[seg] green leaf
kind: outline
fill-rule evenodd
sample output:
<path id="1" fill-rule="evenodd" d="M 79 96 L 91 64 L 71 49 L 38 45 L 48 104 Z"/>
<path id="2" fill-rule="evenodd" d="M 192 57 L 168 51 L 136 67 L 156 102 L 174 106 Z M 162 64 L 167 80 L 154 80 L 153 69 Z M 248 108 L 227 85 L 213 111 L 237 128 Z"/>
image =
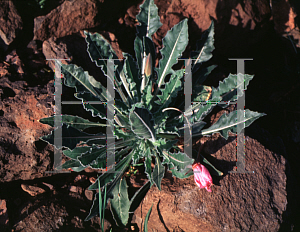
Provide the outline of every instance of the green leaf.
<path id="1" fill-rule="evenodd" d="M 208 128 L 209 129 L 202 130 L 201 135 L 206 135 L 215 133 L 219 133 L 226 139 L 228 139 L 228 133 L 229 131 L 233 133 L 240 133 L 242 129 L 249 126 L 250 124 L 260 117 L 265 115 L 267 114 L 262 113 L 254 112 L 247 109 L 245 111 L 245 116 L 243 110 L 240 110 L 234 111 L 228 114 L 228 116 L 225 112 L 218 120 L 215 124 Z"/>
<path id="2" fill-rule="evenodd" d="M 143 52 L 144 54 L 143 42 L 142 38 L 141 38 L 137 36 L 136 37 L 134 43 L 135 56 L 137 61 L 138 66 L 140 70 L 140 73 L 142 68 Z"/>
<path id="3" fill-rule="evenodd" d="M 189 175 L 184 175 L 191 169 L 187 166 L 191 166 L 193 164 L 194 160 L 186 155 L 185 153 L 180 152 L 176 153 L 166 152 L 169 157 L 170 161 L 169 166 L 169 168 L 174 176 L 181 179 L 189 177 L 187 176 Z"/>
<path id="4" fill-rule="evenodd" d="M 123 55 L 125 59 L 125 63 L 123 67 L 124 73 L 126 77 L 126 79 L 122 79 L 123 83 L 125 82 L 125 84 L 124 86 L 129 95 L 133 97 L 131 98 L 135 98 L 135 102 L 136 102 L 140 101 L 141 97 L 140 88 L 141 80 L 139 77 L 139 72 L 137 68 L 136 64 L 133 58 L 129 54 L 123 53 Z"/>
<path id="5" fill-rule="evenodd" d="M 159 62 L 158 81 L 157 79 L 158 87 L 159 88 L 163 83 L 164 85 L 164 79 L 169 73 L 173 73 L 174 71 L 172 68 L 173 65 L 177 63 L 177 58 L 179 58 L 186 47 L 188 43 L 188 30 L 187 19 L 185 19 L 176 25 L 169 31 L 167 33 L 163 40 L 163 47 L 160 51 L 163 57 Z"/>
<path id="6" fill-rule="evenodd" d="M 107 108 L 105 103 L 101 104 L 96 104 L 90 103 L 86 104 L 85 102 L 93 102 L 98 101 L 99 103 L 99 100 L 90 93 L 82 92 L 84 93 L 75 93 L 74 96 L 82 101 L 83 108 L 87 111 L 89 111 L 91 112 L 93 117 L 99 117 L 102 119 L 106 119 Z"/>
<path id="7" fill-rule="evenodd" d="M 145 172 L 148 178 L 151 182 L 151 186 L 153 183 L 152 176 L 151 161 L 152 163 L 150 148 L 148 147 L 146 151 L 144 166 L 145 164 Z"/>
<path id="8" fill-rule="evenodd" d="M 145 145 L 144 141 L 140 141 L 140 143 L 138 147 L 135 147 L 137 148 L 133 150 L 133 155 L 132 157 L 133 163 L 131 164 L 136 165 L 139 161 L 144 155 L 144 152 L 146 151 L 144 151 L 140 148 L 141 146 L 145 147 Z"/>
<path id="9" fill-rule="evenodd" d="M 68 125 L 63 124 L 62 127 L 62 147 L 65 147 L 70 148 L 72 151 L 76 146 L 76 145 L 80 143 L 81 142 L 85 143 L 90 140 L 94 138 L 99 138 L 105 136 L 105 135 L 101 134 L 103 133 L 95 135 L 82 132 Z M 41 137 L 42 140 L 54 145 L 54 131 L 58 130 L 56 128 L 55 130 L 51 132 L 51 134 Z M 60 149 L 61 147 L 57 147 L 55 148 Z"/>
<path id="10" fill-rule="evenodd" d="M 105 147 L 97 148 L 99 147 L 93 147 L 87 152 L 83 154 L 77 158 L 81 163 L 84 167 L 85 166 L 93 164 L 97 164 L 100 166 L 97 168 L 102 168 L 102 169 L 106 168 L 106 156 L 107 148 Z M 107 150 L 112 150 L 112 148 L 111 148 Z"/>
<path id="11" fill-rule="evenodd" d="M 151 92 L 152 88 L 151 84 L 148 84 L 144 89 L 143 91 L 142 100 L 145 105 L 145 107 L 149 109 L 150 110 L 152 110 L 152 106 L 151 101 L 153 97 L 152 93 Z"/>
<path id="12" fill-rule="evenodd" d="M 191 111 L 194 112 L 191 118 L 192 123 L 200 121 L 202 121 L 212 110 L 221 100 L 221 98 L 218 93 L 219 92 L 213 92 L 212 90 L 212 94 L 210 98 L 207 103 L 202 102 L 198 102 L 200 103 L 194 102 L 194 103 L 185 113 L 187 114 L 191 112 Z"/>
<path id="13" fill-rule="evenodd" d="M 161 150 L 168 151 L 177 143 L 177 140 L 167 140 L 166 142 L 166 139 L 161 138 L 159 139 L 154 143 L 153 144 L 159 147 Z"/>
<path id="14" fill-rule="evenodd" d="M 161 105 L 158 111 L 169 106 L 169 105 L 175 97 L 177 97 L 178 92 L 182 89 L 181 77 L 182 78 L 183 76 L 185 71 L 186 70 L 182 69 L 174 72 L 171 76 L 170 80 L 166 83 L 165 82 L 165 87 L 163 90 L 162 88 L 160 89 L 162 93 L 161 95 L 157 95 L 157 96 L 159 99 L 159 100 L 155 102 L 160 105 Z"/>
<path id="15" fill-rule="evenodd" d="M 94 168 L 99 168 L 103 169 L 106 168 L 106 153 L 109 151 L 113 151 L 115 155 L 115 158 L 118 158 L 119 154 L 115 151 L 118 149 L 132 145 L 132 141 L 135 139 L 134 138 L 124 141 L 120 141 L 116 142 L 113 146 L 106 146 L 100 147 L 100 148 L 95 146 L 93 147 L 87 152 L 76 158 L 83 164 L 81 165 L 93 165 Z"/>
<path id="16" fill-rule="evenodd" d="M 149 217 L 150 215 L 152 210 L 153 204 L 152 205 L 149 210 L 145 218 L 144 227 L 144 232 L 148 232 L 148 226 L 147 228 Z"/>
<path id="17" fill-rule="evenodd" d="M 151 181 L 149 181 L 141 187 L 134 195 L 131 199 L 130 212 L 134 212 L 138 207 L 144 198 L 151 187 L 152 185 Z"/>
<path id="18" fill-rule="evenodd" d="M 87 128 L 99 126 L 106 126 L 106 124 L 101 124 L 96 122 L 92 122 L 90 121 L 77 116 L 69 115 L 61 115 L 62 123 L 69 125 L 79 130 L 83 130 Z M 50 126 L 54 127 L 54 121 L 56 116 L 50 116 L 52 117 L 44 118 L 40 119 L 39 122 L 50 125 Z"/>
<path id="19" fill-rule="evenodd" d="M 77 66 L 73 64 L 65 65 L 66 64 L 61 64 L 61 72 L 64 76 L 65 79 L 64 82 L 66 86 L 73 87 L 76 89 L 76 92 L 85 92 L 87 91 L 91 93 L 102 101 L 106 101 L 107 99 L 106 92 L 106 88 L 102 86 L 102 84 L 94 79 L 93 77 L 89 75 L 87 71 L 85 71 L 80 67 Z"/>
<path id="20" fill-rule="evenodd" d="M 102 187 L 115 179 L 118 174 L 124 172 L 128 166 L 131 161 L 132 155 L 133 154 L 129 155 L 128 155 L 121 160 L 115 167 L 115 172 L 113 172 L 109 170 L 104 173 L 99 177 L 97 179 L 94 184 L 93 184 L 89 186 L 89 190 L 96 190 L 98 187 L 98 181 L 100 181 L 101 187 Z M 132 147 L 128 147 L 117 153 L 119 154 L 115 155 L 120 157 L 128 152 L 131 148 Z"/>
<path id="21" fill-rule="evenodd" d="M 59 167 L 55 168 L 58 170 L 63 169 L 67 169 L 71 168 L 72 170 L 76 172 L 80 172 L 84 170 L 87 167 L 82 166 L 78 160 L 77 160 L 71 159 L 73 160 L 69 160 L 64 163 L 64 164 Z"/>
<path id="22" fill-rule="evenodd" d="M 107 40 L 101 35 L 97 33 L 94 33 L 94 34 L 84 31 L 84 33 L 86 37 L 85 39 L 87 43 L 87 51 L 92 61 L 96 63 L 96 65 L 102 69 L 105 74 L 107 74 L 107 60 L 105 59 L 116 59 L 118 58 L 116 54 Z"/>
<path id="23" fill-rule="evenodd" d="M 137 26 L 138 35 L 141 39 L 144 36 L 151 37 L 157 30 L 159 28 L 163 25 L 162 24 L 159 19 L 158 13 L 158 9 L 153 0 L 145 0 L 145 2 L 141 5 L 140 6 L 140 12 L 136 17 L 140 24 L 140 25 Z"/>
<path id="24" fill-rule="evenodd" d="M 161 181 L 164 176 L 165 170 L 165 168 L 161 163 L 160 159 L 158 155 L 156 155 L 156 163 L 152 174 L 153 180 L 156 185 L 161 192 Z"/>
<path id="25" fill-rule="evenodd" d="M 118 226 L 123 227 L 125 227 L 128 222 L 129 217 L 129 213 L 130 203 L 128 196 L 128 192 L 127 188 L 128 188 L 125 177 L 123 178 L 118 181 L 115 188 L 114 188 L 112 192 L 113 198 L 110 202 L 111 202 L 110 208 L 113 215 L 114 219 Z"/>
<path id="26" fill-rule="evenodd" d="M 212 88 L 210 86 L 198 85 L 200 86 L 195 86 L 193 89 L 193 93 L 197 93 L 192 95 L 193 102 L 204 102 L 208 101 L 211 96 L 212 92 Z"/>
<path id="27" fill-rule="evenodd" d="M 212 56 L 212 51 L 215 49 L 214 44 L 214 23 L 213 20 L 210 26 L 203 34 L 201 40 L 197 42 L 197 50 L 191 54 L 192 58 L 192 59 L 196 59 L 194 63 L 194 66 L 192 71 L 196 72 L 198 68 L 199 70 L 199 66 L 198 64 L 208 61 Z"/>
<path id="28" fill-rule="evenodd" d="M 210 174 L 218 176 L 222 176 L 223 174 L 222 172 L 217 169 L 205 158 L 200 154 L 200 159 L 201 157 L 200 163 L 204 164 L 208 169 L 210 173 Z"/>
<path id="29" fill-rule="evenodd" d="M 100 178 L 107 173 L 111 176 L 105 176 L 105 178 L 101 179 L 100 185 L 104 184 L 102 182 L 102 181 L 106 181 L 106 183 L 110 182 L 111 180 L 107 181 L 107 178 L 113 177 L 112 178 L 112 182 L 108 184 L 107 189 L 107 200 L 113 198 L 113 196 L 112 192 L 121 178 L 126 169 L 129 166 L 132 156 L 131 152 L 127 157 L 126 157 L 120 162 L 118 163 L 121 163 L 118 168 L 116 167 L 116 172 L 112 172 L 112 170 L 110 170 L 102 175 L 101 174 Z M 97 193 L 92 206 L 90 210 L 89 214 L 86 218 L 85 221 L 88 221 L 99 213 L 99 197 L 98 193 Z M 98 189 L 98 183 L 97 181 L 93 184 L 96 187 L 91 189 Z M 111 174 L 115 175 L 112 177 Z M 91 187 L 90 185 L 89 190 Z"/>
<path id="30" fill-rule="evenodd" d="M 64 155 L 65 155 L 70 158 L 76 160 L 77 160 L 78 157 L 87 152 L 91 150 L 92 147 L 90 146 L 82 146 L 80 147 L 76 147 L 72 150 L 68 149 L 63 151 Z"/>
<path id="31" fill-rule="evenodd" d="M 219 86 L 216 90 L 213 86 L 213 92 L 218 94 L 218 95 L 222 96 L 222 101 L 228 101 L 226 102 L 233 101 L 237 101 L 238 97 L 239 97 L 243 96 L 244 90 L 246 90 L 249 83 L 253 78 L 255 76 L 251 75 L 243 74 L 240 73 L 236 75 L 231 74 L 221 82 L 219 82 Z M 228 106 L 225 104 L 218 104 L 221 106 Z"/>
<path id="32" fill-rule="evenodd" d="M 99 203 L 99 193 L 96 193 L 95 196 L 93 203 L 88 216 L 85 219 L 85 221 L 89 221 L 90 220 L 94 217 L 99 214 L 99 208 L 100 210 Z M 101 208 L 106 207 L 106 206 L 108 202 L 109 198 L 106 198 L 106 201 L 101 206 Z M 106 193 L 102 191 L 101 192 L 101 199 L 104 199 L 105 198 L 104 194 Z"/>
<path id="33" fill-rule="evenodd" d="M 155 135 L 153 127 L 154 121 L 152 115 L 148 109 L 135 107 L 135 109 L 130 112 L 129 117 L 130 122 L 132 131 L 140 138 L 143 139 L 148 139 L 151 141 L 155 141 Z"/>
<path id="34" fill-rule="evenodd" d="M 96 63 L 96 65 L 102 69 L 104 73 L 110 81 L 114 83 L 117 91 L 121 97 L 124 102 L 126 102 L 126 98 L 122 90 L 115 79 L 114 78 L 107 75 L 107 59 L 114 59 L 114 64 L 116 64 L 117 68 L 116 70 L 118 75 L 119 75 L 122 65 L 114 51 L 111 46 L 102 35 L 98 34 L 99 33 L 92 34 L 88 32 L 84 32 L 86 36 L 86 41 L 88 46 L 87 50 L 92 61 Z"/>
<path id="35" fill-rule="evenodd" d="M 155 47 L 153 42 L 150 38 L 146 37 L 143 37 L 143 40 L 144 50 L 147 56 L 150 53 L 152 61 L 152 69 L 153 67 L 154 68 L 155 60 L 156 60 L 156 56 Z M 154 69 L 152 71 L 152 73 L 154 73 Z"/>

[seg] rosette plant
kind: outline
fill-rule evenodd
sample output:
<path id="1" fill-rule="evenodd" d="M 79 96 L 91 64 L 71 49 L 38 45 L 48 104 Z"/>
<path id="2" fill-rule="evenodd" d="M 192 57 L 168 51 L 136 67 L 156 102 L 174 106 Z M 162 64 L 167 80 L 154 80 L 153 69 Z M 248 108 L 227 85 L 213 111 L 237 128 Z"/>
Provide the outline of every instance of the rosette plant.
<path id="1" fill-rule="evenodd" d="M 100 34 L 85 32 L 88 53 L 91 59 L 113 83 L 116 95 L 113 107 L 114 120 L 107 119 L 108 108 L 106 104 L 83 104 L 84 109 L 92 113 L 93 117 L 99 117 L 99 123 L 89 121 L 78 116 L 62 115 L 62 141 L 63 153 L 71 159 L 60 167 L 66 169 L 70 168 L 78 173 L 88 167 L 103 170 L 102 174 L 88 189 L 97 190 L 100 182 L 101 191 L 97 193 L 89 214 L 85 220 L 89 220 L 105 208 L 109 201 L 112 214 L 118 226 L 122 227 L 128 223 L 129 213 L 134 211 L 153 183 L 161 190 L 161 181 L 167 167 L 176 178 L 185 178 L 194 174 L 190 172 L 195 156 L 191 157 L 183 152 L 178 147 L 178 139 L 183 138 L 185 129 L 189 128 L 192 137 L 208 136 L 214 133 L 219 133 L 227 140 L 228 132 L 239 133 L 244 127 L 265 114 L 249 111 L 236 111 L 222 115 L 214 125 L 206 128 L 203 119 L 219 102 L 222 107 L 227 107 L 221 101 L 236 101 L 243 93 L 237 84 L 241 79 L 246 87 L 253 76 L 247 75 L 230 75 L 216 88 L 202 85 L 215 66 L 203 68 L 202 64 L 211 58 L 214 47 L 214 26 L 213 22 L 198 43 L 196 51 L 192 52 L 191 57 L 193 61 L 191 65 L 192 81 L 192 99 L 193 105 L 185 111 L 184 96 L 184 84 L 185 68 L 173 71 L 173 66 L 177 63 L 188 43 L 188 20 L 184 19 L 168 31 L 162 42 L 163 47 L 160 51 L 162 57 L 159 61 L 158 67 L 154 67 L 156 58 L 155 47 L 151 37 L 162 25 L 159 19 L 157 7 L 152 0 L 146 0 L 140 7 L 140 12 L 137 16 L 138 23 L 136 37 L 134 43 L 135 57 L 123 52 L 124 60 L 119 60 L 111 46 Z M 84 103 L 95 101 L 106 103 L 108 98 L 106 88 L 86 71 L 73 64 L 61 64 L 61 68 L 65 85 L 76 89 L 75 97 Z M 143 161 L 145 168 L 145 172 L 149 180 L 130 200 L 124 173 L 129 169 L 130 165 L 135 165 Z M 106 147 L 106 133 L 89 134 L 83 131 L 90 127 L 107 127 L 111 129 L 116 142 L 114 147 Z M 107 163 L 106 156 L 108 151 L 114 152 L 116 162 L 114 171 L 105 171 Z M 221 172 L 214 168 L 205 158 L 201 160 L 213 174 L 221 175 Z M 109 75 L 107 59 L 114 59 L 114 76 Z M 40 139 L 54 145 L 54 131 L 49 135 L 44 136 Z M 54 126 L 55 116 L 40 119 L 40 122 Z M 99 195 L 103 198 L 105 187 L 106 199 L 99 210 Z M 108 123 L 100 123 L 103 119 Z M 154 168 L 150 167 L 153 161 Z M 244 115 L 242 118 L 236 115 Z M 185 116 L 190 114 L 189 119 Z"/>

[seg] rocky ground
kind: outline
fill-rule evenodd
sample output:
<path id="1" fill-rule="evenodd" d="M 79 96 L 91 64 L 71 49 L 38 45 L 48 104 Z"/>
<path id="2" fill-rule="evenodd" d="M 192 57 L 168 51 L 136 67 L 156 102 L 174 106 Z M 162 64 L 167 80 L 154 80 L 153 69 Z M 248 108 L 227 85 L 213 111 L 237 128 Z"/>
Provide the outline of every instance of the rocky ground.
<path id="1" fill-rule="evenodd" d="M 148 225 L 149 231 L 258 231 L 300 231 L 299 219 L 300 215 L 299 189 L 300 139 L 300 106 L 299 102 L 300 80 L 299 17 L 300 13 L 298 1 L 274 0 L 232 0 L 228 1 L 214 0 L 154 0 L 159 9 L 160 20 L 164 24 L 152 38 L 158 49 L 162 48 L 162 39 L 168 30 L 184 18 L 189 18 L 189 44 L 183 57 L 187 57 L 204 30 L 209 27 L 211 20 L 215 22 L 215 50 L 209 63 L 218 65 L 205 84 L 215 86 L 230 73 L 236 73 L 236 62 L 227 60 L 231 58 L 254 58 L 245 62 L 246 73 L 255 75 L 246 92 L 246 109 L 267 113 L 245 130 L 246 169 L 254 174 L 229 174 L 235 166 L 235 135 L 226 140 L 217 135 L 203 139 L 204 145 L 202 154 L 225 175 L 219 178 L 215 178 L 211 193 L 198 189 L 192 177 L 182 180 L 175 178 L 167 171 L 162 183 L 162 192 L 153 186 L 139 207 L 131 216 L 131 221 L 125 231 L 142 231 L 143 221 L 153 202 L 153 207 Z M 71 62 L 81 66 L 96 78 L 105 82 L 99 71 L 90 60 L 86 51 L 83 30 L 100 33 L 110 42 L 121 59 L 123 51 L 134 55 L 133 42 L 135 37 L 136 15 L 142 1 L 70 0 L 48 0 L 42 10 L 32 1 L 10 0 L 0 0 L 0 185 L 0 231 L 100 231 L 99 217 L 84 222 L 93 201 L 93 192 L 87 189 L 98 173 L 88 169 L 78 173 L 53 173 L 53 147 L 38 138 L 50 132 L 52 128 L 37 121 L 54 114 L 54 81 L 53 64 L 46 58 L 70 58 Z M 127 178 L 131 196 L 146 179 L 141 168 L 137 174 Z M 81 108 L 65 106 L 62 113 L 81 115 L 87 119 L 96 120 Z M 222 113 L 219 107 L 208 116 L 207 123 L 214 123 Z M 113 219 L 107 209 L 106 229 L 113 227 L 114 231 L 122 231 L 113 226 Z M 72 90 L 64 88 L 63 97 L 71 94 Z M 195 141 L 196 150 L 200 141 Z"/>

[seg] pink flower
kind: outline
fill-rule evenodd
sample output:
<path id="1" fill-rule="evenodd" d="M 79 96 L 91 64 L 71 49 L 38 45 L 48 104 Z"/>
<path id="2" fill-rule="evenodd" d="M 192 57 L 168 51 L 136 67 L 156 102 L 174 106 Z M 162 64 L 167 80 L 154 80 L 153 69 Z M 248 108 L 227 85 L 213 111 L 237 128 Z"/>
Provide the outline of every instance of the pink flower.
<path id="1" fill-rule="evenodd" d="M 194 178 L 195 182 L 198 186 L 200 188 L 205 188 L 208 192 L 212 192 L 212 190 L 210 188 L 212 184 L 212 178 L 209 172 L 206 167 L 199 163 L 194 163 L 196 164 L 193 164 L 192 168 L 194 172 Z"/>

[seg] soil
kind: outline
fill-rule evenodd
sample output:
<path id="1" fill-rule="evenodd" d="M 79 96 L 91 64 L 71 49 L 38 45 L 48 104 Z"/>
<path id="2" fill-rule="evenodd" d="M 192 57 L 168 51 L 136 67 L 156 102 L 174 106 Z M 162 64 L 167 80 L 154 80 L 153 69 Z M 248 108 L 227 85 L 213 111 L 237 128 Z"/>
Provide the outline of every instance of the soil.
<path id="1" fill-rule="evenodd" d="M 189 18 L 189 44 L 182 57 L 187 58 L 204 31 L 209 27 L 211 20 L 215 21 L 215 48 L 212 59 L 205 65 L 219 65 L 206 81 L 206 85 L 217 87 L 219 82 L 232 73 L 236 73 L 236 63 L 228 58 L 253 58 L 245 63 L 245 73 L 255 75 L 245 93 L 247 110 L 267 113 L 245 129 L 245 154 L 246 170 L 254 173 L 241 174 L 231 173 L 236 165 L 236 137 L 232 134 L 227 141 L 219 135 L 202 138 L 203 148 L 200 153 L 225 174 L 221 177 L 213 176 L 212 194 L 197 187 L 192 176 L 185 179 L 177 179 L 167 170 L 162 183 L 162 192 L 153 186 L 135 212 L 131 214 L 129 223 L 125 229 L 116 228 L 110 210 L 106 209 L 105 231 L 143 231 L 143 223 L 149 208 L 153 205 L 148 225 L 149 231 L 284 231 L 300 231 L 299 173 L 300 155 L 300 105 L 298 101 L 300 88 L 300 43 L 299 21 L 300 9 L 297 1 L 274 1 L 260 0 L 231 0 L 226 3 L 219 0 L 172 0 L 155 1 L 158 7 L 160 19 L 163 25 L 153 37 L 156 46 L 161 49 L 162 39 L 170 28 L 184 18 Z M 95 194 L 87 188 L 100 173 L 89 169 L 79 172 L 53 173 L 54 152 L 53 147 L 38 138 L 50 133 L 52 128 L 37 121 L 54 114 L 54 81 L 53 64 L 44 60 L 53 57 L 70 58 L 72 63 L 79 65 L 105 83 L 104 77 L 90 60 L 86 52 L 83 30 L 101 33 L 110 43 L 121 59 L 123 51 L 134 55 L 133 44 L 135 36 L 136 16 L 142 1 L 121 1 L 91 0 L 87 1 L 73 0 L 48 1 L 42 10 L 31 0 L 32 6 L 21 0 L 0 1 L 0 173 L 0 231 L 100 231 L 99 216 L 85 222 Z M 141 167 L 136 174 L 127 177 L 130 198 L 147 179 Z M 63 113 L 78 115 L 93 121 L 97 120 L 79 105 L 63 108 Z M 205 120 L 209 126 L 219 118 L 222 113 L 234 110 L 234 105 L 225 110 L 217 106 Z M 72 100 L 73 89 L 63 88 L 63 100 Z M 194 149 L 200 149 L 200 140 L 194 140 Z"/>

